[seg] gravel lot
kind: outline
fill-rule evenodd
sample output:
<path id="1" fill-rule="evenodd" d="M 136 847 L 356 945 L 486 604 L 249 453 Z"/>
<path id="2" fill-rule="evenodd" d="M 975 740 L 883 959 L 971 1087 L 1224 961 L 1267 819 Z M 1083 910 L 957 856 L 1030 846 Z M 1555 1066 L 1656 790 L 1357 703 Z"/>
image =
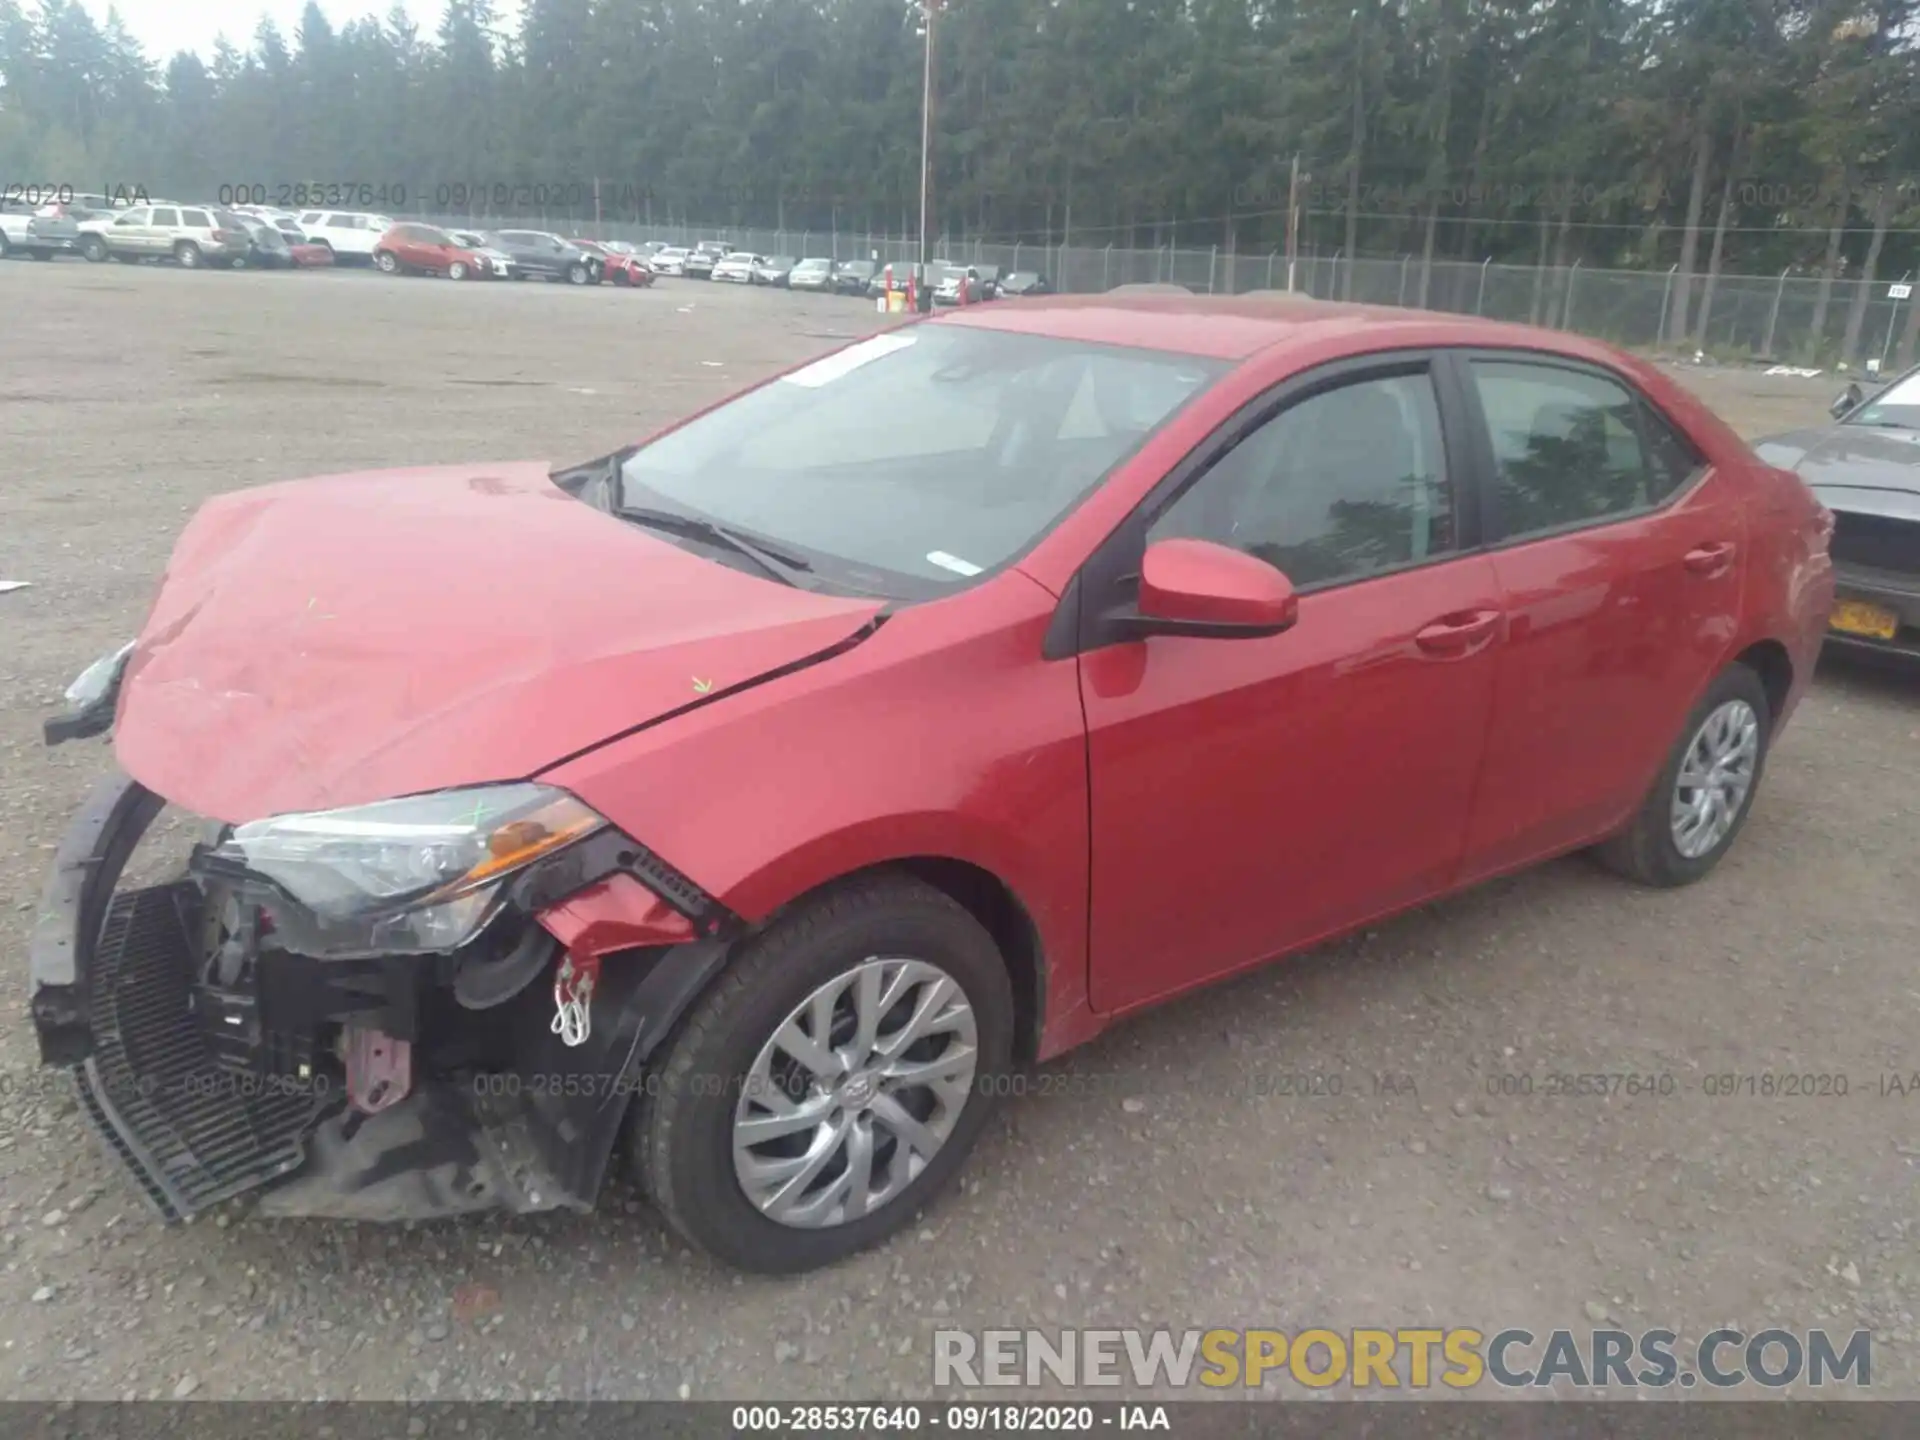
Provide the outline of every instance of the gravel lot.
<path id="1" fill-rule="evenodd" d="M 21 262 L 0 266 L 6 333 L 0 348 L 0 576 L 33 584 L 0 600 L 0 951 L 13 958 L 0 1000 L 0 1386 L 5 1397 L 875 1397 L 927 1390 L 933 1328 L 1082 1325 L 1478 1325 L 1670 1327 L 1693 1339 L 1720 1324 L 1874 1330 L 1874 1393 L 1920 1397 L 1920 1095 L 1882 1095 L 1883 1077 L 1920 1071 L 1914 1020 L 1920 997 L 1920 679 L 1830 662 L 1778 751 L 1744 838 L 1710 882 L 1678 893 L 1639 892 L 1576 859 L 1490 886 L 1129 1023 L 1044 1073 L 1045 1091 L 1003 1109 L 956 1192 L 883 1251 L 794 1282 L 742 1279 L 689 1255 L 623 1190 L 597 1216 L 488 1219 L 404 1230 L 251 1220 L 242 1211 L 165 1230 L 106 1165 L 60 1084 L 36 1069 L 23 965 L 31 912 L 58 837 L 109 754 L 98 742 L 44 752 L 38 726 L 76 670 L 135 631 L 177 531 L 202 499 L 226 489 L 302 474 L 465 459 L 588 458 L 878 319 L 855 302 L 669 281 L 645 292 L 388 280 L 357 273 L 239 275 Z M 1747 433 L 1819 420 L 1835 383 L 1694 370 L 1686 376 Z M 1498 1076 L 1568 1071 L 1672 1075 L 1673 1094 L 1597 1099 L 1498 1097 Z M 1707 1097 L 1703 1076 L 1781 1071 L 1845 1076 L 1846 1097 Z M 1339 1077 L 1340 1095 L 1303 1100 L 1273 1093 L 1294 1073 Z"/>

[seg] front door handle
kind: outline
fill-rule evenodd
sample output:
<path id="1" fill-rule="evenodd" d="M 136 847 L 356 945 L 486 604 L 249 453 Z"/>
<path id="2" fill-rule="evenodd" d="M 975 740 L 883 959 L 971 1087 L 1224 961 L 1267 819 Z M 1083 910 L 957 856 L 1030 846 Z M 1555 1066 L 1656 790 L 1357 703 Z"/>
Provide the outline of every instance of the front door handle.
<path id="1" fill-rule="evenodd" d="M 1465 655 L 1479 648 L 1492 637 L 1502 615 L 1498 610 L 1487 609 L 1457 612 L 1440 617 L 1416 632 L 1415 639 L 1420 648 L 1434 655 L 1451 658 Z"/>
<path id="2" fill-rule="evenodd" d="M 1732 561 L 1736 548 L 1732 541 L 1725 541 L 1695 547 L 1684 556 L 1684 563 L 1688 571 L 1701 576 L 1712 577 L 1725 573 Z"/>

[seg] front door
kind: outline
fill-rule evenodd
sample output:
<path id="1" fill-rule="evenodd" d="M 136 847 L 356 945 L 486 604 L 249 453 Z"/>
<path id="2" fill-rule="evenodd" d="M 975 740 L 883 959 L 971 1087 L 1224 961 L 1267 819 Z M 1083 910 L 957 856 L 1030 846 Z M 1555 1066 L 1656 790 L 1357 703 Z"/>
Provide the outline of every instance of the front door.
<path id="1" fill-rule="evenodd" d="M 1429 356 L 1295 382 L 1273 396 L 1271 416 L 1215 460 L 1147 524 L 1142 545 L 1178 535 L 1229 544 L 1277 565 L 1301 592 L 1298 623 L 1282 634 L 1249 640 L 1161 636 L 1102 645 L 1080 656 L 1089 735 L 1092 826 L 1092 995 L 1096 1010 L 1118 1011 L 1277 954 L 1447 889 L 1457 872 L 1485 744 L 1503 621 L 1493 563 L 1476 549 L 1453 422 L 1444 430 Z"/>

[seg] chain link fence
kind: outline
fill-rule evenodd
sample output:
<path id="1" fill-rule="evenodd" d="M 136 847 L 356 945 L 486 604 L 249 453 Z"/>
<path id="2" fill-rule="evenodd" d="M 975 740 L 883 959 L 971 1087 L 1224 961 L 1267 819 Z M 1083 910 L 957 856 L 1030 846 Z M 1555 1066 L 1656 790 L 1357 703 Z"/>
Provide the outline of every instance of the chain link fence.
<path id="1" fill-rule="evenodd" d="M 1676 307 L 1677 271 L 1642 271 L 1443 260 L 1425 262 L 1420 255 L 1347 257 L 1309 254 L 1297 259 L 1292 288 L 1317 298 L 1432 309 L 1569 330 L 1635 349 L 1667 348 L 1668 318 Z M 1910 310 L 1920 298 L 1895 296 L 1902 281 L 1820 278 L 1784 272 L 1776 276 L 1723 274 L 1692 279 L 1685 336 L 1671 346 L 1727 361 L 1752 359 L 1809 366 L 1878 361 L 1883 368 L 1911 363 Z M 1123 284 L 1173 283 L 1199 293 L 1230 294 L 1289 289 L 1285 256 L 1210 248 L 1083 246 L 959 239 L 936 243 L 932 253 L 941 261 L 1040 272 L 1061 292 L 1098 293 Z M 686 247 L 706 240 L 761 254 L 906 264 L 918 259 L 918 237 L 830 230 L 746 228 L 678 223 L 634 224 L 550 214 L 509 218 L 474 216 L 413 216 L 454 228 L 531 228 L 636 242 L 655 240 Z"/>

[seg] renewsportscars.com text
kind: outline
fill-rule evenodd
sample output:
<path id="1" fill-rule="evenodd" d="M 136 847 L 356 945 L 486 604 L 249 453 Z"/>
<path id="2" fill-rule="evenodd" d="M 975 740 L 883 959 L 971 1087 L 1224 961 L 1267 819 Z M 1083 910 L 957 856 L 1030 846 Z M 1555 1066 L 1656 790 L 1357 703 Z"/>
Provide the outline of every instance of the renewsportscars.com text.
<path id="1" fill-rule="evenodd" d="M 1560 1329 L 1539 1333 L 1517 1326 L 1490 1332 L 1468 1328 L 1307 1328 L 1292 1334 L 1272 1329 L 1103 1329 L 940 1331 L 934 1333 L 933 1382 L 937 1387 L 1090 1386 L 1253 1388 L 1283 1380 L 1315 1390 L 1344 1385 L 1356 1389 L 1472 1389 L 1490 1384 L 1503 1389 L 1562 1387 L 1621 1389 L 1871 1386 L 1872 1335 L 1863 1329 L 1836 1338 L 1819 1329 L 1716 1330 L 1685 1346 L 1674 1330 Z"/>

